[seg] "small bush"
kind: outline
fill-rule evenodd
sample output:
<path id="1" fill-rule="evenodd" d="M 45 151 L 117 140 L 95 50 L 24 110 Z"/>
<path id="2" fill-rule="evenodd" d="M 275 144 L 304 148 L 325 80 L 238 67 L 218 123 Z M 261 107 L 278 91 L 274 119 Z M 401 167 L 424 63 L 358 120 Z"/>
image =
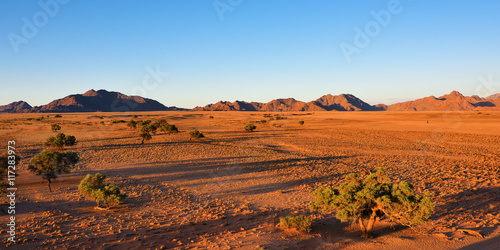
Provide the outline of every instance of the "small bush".
<path id="1" fill-rule="evenodd" d="M 59 148 L 57 149 L 61 149 L 65 146 L 74 146 L 76 143 L 76 137 L 75 137 L 71 135 L 66 135 L 63 133 L 58 133 L 55 137 L 53 136 L 49 137 L 44 143 L 45 146 Z"/>
<path id="2" fill-rule="evenodd" d="M 130 120 L 127 124 L 128 127 L 132 128 L 136 128 L 137 126 L 137 122 L 133 120 Z"/>
<path id="3" fill-rule="evenodd" d="M 252 123 L 250 123 L 246 125 L 245 128 L 246 131 L 253 132 L 253 129 L 254 131 L 257 127 Z"/>
<path id="4" fill-rule="evenodd" d="M 259 122 L 263 124 L 267 123 L 267 120 L 262 120 Z"/>
<path id="5" fill-rule="evenodd" d="M 147 132 L 152 134 L 156 134 L 157 130 L 157 127 L 156 126 L 152 124 L 147 124 L 149 125 L 143 125 L 141 128 L 141 132 Z"/>
<path id="6" fill-rule="evenodd" d="M 35 119 L 37 121 L 41 121 L 45 118 L 44 117 L 40 117 Z"/>
<path id="7" fill-rule="evenodd" d="M 133 118 L 136 119 L 138 118 L 138 115 L 133 115 Z"/>
<path id="8" fill-rule="evenodd" d="M 158 128 L 164 125 L 167 125 L 168 124 L 166 120 L 165 119 L 161 119 L 161 120 L 156 121 L 152 124 Z"/>
<path id="9" fill-rule="evenodd" d="M 283 229 L 289 229 L 294 228 L 300 231 L 307 232 L 311 231 L 311 226 L 312 222 L 310 218 L 304 215 L 300 215 L 296 216 L 293 216 L 281 217 L 279 227 Z"/>
<path id="10" fill-rule="evenodd" d="M 114 119 L 110 121 L 111 124 L 120 123 L 126 123 L 126 121 L 124 120 L 120 120 Z"/>
<path id="11" fill-rule="evenodd" d="M 210 120 L 211 119 L 215 118 L 213 116 L 209 116 Z"/>
<path id="12" fill-rule="evenodd" d="M 56 117 L 54 118 L 61 118 L 62 116 L 58 114 L 54 116 Z"/>
<path id="13" fill-rule="evenodd" d="M 144 141 L 148 141 L 152 139 L 152 137 L 150 133 L 148 132 L 140 132 L 139 137 L 142 139 L 141 144 L 144 144 Z"/>
<path id="14" fill-rule="evenodd" d="M 189 132 L 190 137 L 195 139 L 204 138 L 205 136 L 200 131 L 196 130 L 192 131 Z"/>
<path id="15" fill-rule="evenodd" d="M 168 123 L 166 124 L 161 126 L 159 130 L 166 133 L 175 133 L 179 132 L 176 126 L 172 124 L 168 124 Z"/>
<path id="16" fill-rule="evenodd" d="M 104 125 L 106 123 L 104 121 L 100 121 L 100 124 Z"/>
<path id="17" fill-rule="evenodd" d="M 126 194 L 122 194 L 118 186 L 110 184 L 105 184 L 104 181 L 106 177 L 99 173 L 93 175 L 89 174 L 79 183 L 78 189 L 81 195 L 88 199 L 96 201 L 97 208 L 102 200 L 107 209 L 116 204 L 121 204 L 127 196 Z"/>
<path id="18" fill-rule="evenodd" d="M 299 125 L 304 125 L 304 121 L 299 121 L 299 123 L 298 121 Z"/>
<path id="19" fill-rule="evenodd" d="M 58 124 L 52 124 L 51 127 L 52 131 L 55 132 L 61 129 L 61 126 Z"/>

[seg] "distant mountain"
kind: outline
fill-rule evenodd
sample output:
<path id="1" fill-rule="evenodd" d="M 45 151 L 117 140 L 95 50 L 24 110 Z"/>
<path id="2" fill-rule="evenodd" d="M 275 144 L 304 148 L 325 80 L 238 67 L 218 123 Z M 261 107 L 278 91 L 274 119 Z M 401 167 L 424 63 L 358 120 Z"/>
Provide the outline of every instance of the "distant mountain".
<path id="1" fill-rule="evenodd" d="M 467 97 L 456 91 L 454 91 L 449 94 L 437 98 L 433 96 L 427 97 L 413 101 L 398 103 L 388 106 L 386 110 L 389 111 L 461 111 L 484 110 L 500 110 L 500 104 L 498 94 L 486 98 L 482 98 L 476 95 Z"/>
<path id="2" fill-rule="evenodd" d="M 308 102 L 307 103 L 290 98 L 284 99 L 276 99 L 266 103 L 236 101 L 232 103 L 230 102 L 221 101 L 215 104 L 210 104 L 204 107 L 197 107 L 192 110 L 197 111 L 265 111 L 269 112 L 278 111 L 282 112 L 291 111 L 329 111 L 333 110 L 342 111 L 365 111 L 382 110 L 379 108 L 368 104 L 353 95 L 347 94 L 343 94 L 338 96 L 326 95 L 314 101 Z"/>
<path id="3" fill-rule="evenodd" d="M 23 101 L 19 101 L 17 102 L 13 102 L 7 105 L 0 106 L 0 113 L 17 113 L 22 112 L 26 110 L 28 110 L 32 108 L 29 104 Z"/>
<path id="4" fill-rule="evenodd" d="M 412 101 L 397 103 L 388 106 L 384 104 L 371 105 L 351 94 L 325 95 L 315 100 L 306 103 L 292 98 L 276 99 L 266 103 L 238 101 L 233 102 L 223 101 L 192 109 L 194 111 L 253 111 L 276 112 L 301 111 L 468 111 L 491 110 L 500 110 L 500 94 L 496 94 L 483 98 L 476 95 L 470 96 L 464 96 L 455 90 L 450 93 L 437 98 L 433 96 L 423 98 Z M 23 113 L 32 112 L 36 113 L 61 112 L 111 112 L 189 110 L 175 107 L 167 107 L 157 101 L 137 96 L 129 96 L 116 92 L 101 90 L 96 91 L 92 89 L 82 94 L 70 95 L 61 99 L 55 100 L 46 105 L 34 107 L 23 101 L 15 102 L 0 107 L 0 113 Z"/>
<path id="5" fill-rule="evenodd" d="M 329 111 L 333 110 L 342 111 L 371 111 L 375 109 L 374 107 L 370 105 L 358 98 L 353 95 L 349 94 L 343 94 L 335 96 L 329 94 L 323 96 L 315 101 L 313 103 L 322 108 Z"/>
<path id="6" fill-rule="evenodd" d="M 100 90 L 96 91 L 92 89 L 82 94 L 70 95 L 61 99 L 55 100 L 46 105 L 34 107 L 28 110 L 24 110 L 23 112 L 41 113 L 60 112 L 116 112 L 139 111 L 155 111 L 182 110 L 175 107 L 167 107 L 160 103 L 154 100 L 145 98 L 138 96 L 129 96 L 116 92 L 112 92 L 104 90 Z"/>

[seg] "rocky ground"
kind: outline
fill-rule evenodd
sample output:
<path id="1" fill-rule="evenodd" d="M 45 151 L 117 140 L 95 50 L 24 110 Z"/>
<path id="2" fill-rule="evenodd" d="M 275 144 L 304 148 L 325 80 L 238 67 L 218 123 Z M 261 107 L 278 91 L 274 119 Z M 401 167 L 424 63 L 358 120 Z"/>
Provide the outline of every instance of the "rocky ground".
<path id="1" fill-rule="evenodd" d="M 0 115 L 1 144 L 6 146 L 8 140 L 16 140 L 18 154 L 23 158 L 17 179 L 17 244 L 9 244 L 4 229 L 2 234 L 4 245 L 12 249 L 40 248 L 47 249 L 260 249 L 426 249 L 430 247 L 442 249 L 476 248 L 487 249 L 500 244 L 500 130 L 500 112 L 421 112 L 417 113 L 355 112 L 278 113 L 282 119 L 256 112 L 140 112 L 138 119 L 165 119 L 179 128 L 182 132 L 170 135 L 159 133 L 143 145 L 138 138 L 138 131 L 128 128 L 125 123 L 109 123 L 115 119 L 131 120 L 133 114 L 101 113 L 93 114 L 63 114 L 63 118 L 46 117 L 38 122 L 27 118 L 40 118 L 40 114 Z M 340 222 L 331 216 L 308 211 L 308 203 L 313 199 L 311 192 L 320 186 L 341 184 L 346 173 L 356 172 L 367 173 L 382 166 L 387 169 L 393 180 L 407 180 L 413 183 L 417 191 L 430 190 L 437 207 L 427 223 L 412 229 L 393 224 L 384 219 L 375 224 L 376 239 L 360 239 L 358 226 Z M 61 132 L 77 136 L 78 144 L 72 149 L 79 153 L 81 160 L 70 174 L 61 175 L 52 185 L 52 192 L 48 192 L 47 182 L 25 170 L 30 158 L 44 148 L 41 142 L 55 133 L 50 130 L 51 123 L 61 124 Z M 124 204 L 108 210 L 95 209 L 95 203 L 79 196 L 77 185 L 89 173 L 103 173 L 108 181 L 120 187 L 128 196 Z M 276 227 L 281 216 L 304 214 L 314 219 L 312 231 L 307 233 L 292 230 L 284 231 Z M 195 128 L 203 132 L 207 138 L 190 141 L 188 132 Z M 249 121 L 257 125 L 256 132 L 246 132 L 243 128 Z M 2 215 L 2 226 L 7 223 L 8 215 Z"/>

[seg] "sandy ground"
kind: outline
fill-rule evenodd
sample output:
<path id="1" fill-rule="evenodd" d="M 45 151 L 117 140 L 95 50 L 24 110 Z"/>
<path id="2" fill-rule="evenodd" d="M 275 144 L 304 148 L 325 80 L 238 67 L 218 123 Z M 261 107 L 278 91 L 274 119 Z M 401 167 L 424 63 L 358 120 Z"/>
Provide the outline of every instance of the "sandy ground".
<path id="1" fill-rule="evenodd" d="M 257 249 L 411 249 L 495 249 L 500 245 L 500 112 L 349 112 L 273 113 L 287 118 L 282 120 L 271 120 L 260 112 L 146 112 L 133 114 L 101 113 L 62 114 L 63 118 L 55 118 L 53 114 L 0 114 L 0 145 L 7 150 L 7 140 L 16 140 L 17 152 L 23 159 L 18 170 L 16 200 L 16 244 L 8 244 L 6 232 L 9 217 L 1 212 L 2 247 L 13 249 Z M 309 211 L 308 203 L 313 200 L 312 191 L 320 186 L 341 184 L 346 173 L 374 171 L 381 166 L 387 169 L 393 180 L 409 180 L 418 191 L 430 190 L 437 206 L 428 223 L 412 229 L 392 224 L 384 218 L 375 224 L 376 239 L 361 239 L 357 225 L 340 222 L 332 216 Z M 52 185 L 51 194 L 45 181 L 26 170 L 30 158 L 44 149 L 42 142 L 54 134 L 49 127 L 53 123 L 61 124 L 63 133 L 76 136 L 79 144 L 71 149 L 79 153 L 81 160 L 70 174 L 61 175 Z M 117 185 L 129 196 L 122 205 L 109 210 L 97 210 L 94 203 L 79 196 L 77 187 L 80 180 L 88 173 L 104 173 L 110 182 Z M 113 119 L 131 120 L 133 115 L 140 115 L 137 119 L 166 120 L 180 129 L 180 133 L 170 135 L 160 133 L 144 144 L 140 143 L 137 130 L 130 129 L 123 123 L 110 124 Z M 304 214 L 314 219 L 311 233 L 283 231 L 276 227 L 281 216 Z M 189 140 L 188 132 L 195 128 L 204 133 L 207 138 L 200 140 Z M 256 132 L 247 132 L 242 128 L 250 121 L 257 125 Z M 463 229 L 478 231 L 484 238 L 463 233 Z M 39 121 L 27 119 L 50 115 Z M 2 203 L 7 201 L 3 194 Z"/>

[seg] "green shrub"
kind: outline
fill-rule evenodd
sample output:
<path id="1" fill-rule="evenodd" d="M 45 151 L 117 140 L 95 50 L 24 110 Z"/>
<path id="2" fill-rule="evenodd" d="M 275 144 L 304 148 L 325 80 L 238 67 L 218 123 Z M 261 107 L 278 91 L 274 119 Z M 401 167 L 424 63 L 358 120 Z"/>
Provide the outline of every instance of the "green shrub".
<path id="1" fill-rule="evenodd" d="M 100 121 L 100 124 L 104 125 L 106 123 L 104 121 Z"/>
<path id="2" fill-rule="evenodd" d="M 383 168 L 379 168 L 376 173 L 371 173 L 363 179 L 356 173 L 346 175 L 346 183 L 342 184 L 337 188 L 327 187 L 321 187 L 315 190 L 313 194 L 317 199 L 309 204 L 312 210 L 320 210 L 324 212 L 336 212 L 336 217 L 344 222 L 349 220 L 358 221 L 363 232 L 362 237 L 371 237 L 374 224 L 377 218 L 383 215 L 394 221 L 406 226 L 410 226 L 421 224 L 428 220 L 434 208 L 434 204 L 428 191 L 421 195 L 415 194 L 412 185 L 404 180 L 398 183 L 390 182 L 386 172 Z M 369 219 L 365 228 L 364 219 Z"/>
<path id="3" fill-rule="evenodd" d="M 55 132 L 61 129 L 61 126 L 58 124 L 52 124 L 51 127 L 52 131 Z"/>
<path id="4" fill-rule="evenodd" d="M 156 121 L 152 124 L 158 128 L 164 125 L 167 125 L 168 124 L 166 120 L 165 119 L 161 119 L 161 120 Z"/>
<path id="5" fill-rule="evenodd" d="M 141 144 L 144 144 L 144 141 L 148 141 L 152 139 L 152 137 L 150 133 L 148 132 L 140 132 L 139 137 L 142 139 Z"/>
<path id="6" fill-rule="evenodd" d="M 304 215 L 300 215 L 296 216 L 291 216 L 281 217 L 279 227 L 283 229 L 289 229 L 294 228 L 300 231 L 308 232 L 311 230 L 311 226 L 312 222 L 310 218 Z"/>
<path id="7" fill-rule="evenodd" d="M 106 177 L 98 172 L 97 174 L 93 175 L 89 174 L 79 183 L 78 189 L 81 195 L 88 199 L 96 201 L 97 207 L 99 207 L 100 201 L 103 201 L 107 209 L 116 204 L 121 204 L 127 196 L 126 194 L 122 194 L 118 186 L 110 184 L 105 184 L 104 181 Z"/>
<path id="8" fill-rule="evenodd" d="M 169 133 L 175 133 L 179 132 L 176 126 L 171 124 L 167 124 L 169 123 L 166 124 L 161 126 L 159 130 L 162 132 Z"/>
<path id="9" fill-rule="evenodd" d="M 137 126 L 137 122 L 133 120 L 130 120 L 127 124 L 128 127 L 132 128 L 136 128 Z"/>
<path id="10" fill-rule="evenodd" d="M 74 136 L 70 135 L 66 135 L 63 133 L 58 133 L 55 137 L 53 136 L 49 137 L 44 143 L 45 146 L 58 148 L 59 149 L 63 149 L 64 146 L 72 146 L 76 144 L 76 139 Z"/>
<path id="11" fill-rule="evenodd" d="M 210 119 L 214 119 L 214 117 L 213 116 L 209 116 Z"/>
<path id="12" fill-rule="evenodd" d="M 114 119 L 110 121 L 111 124 L 120 123 L 126 123 L 126 121 L 124 120 L 120 120 Z"/>
<path id="13" fill-rule="evenodd" d="M 260 123 L 265 124 L 267 121 L 268 120 L 261 120 Z"/>
<path id="14" fill-rule="evenodd" d="M 196 130 L 192 131 L 190 131 L 189 134 L 191 138 L 196 139 L 202 138 L 205 137 L 200 131 Z"/>
<path id="15" fill-rule="evenodd" d="M 28 121 L 34 120 L 34 118 L 27 118 Z"/>
<path id="16" fill-rule="evenodd" d="M 157 127 L 155 125 L 149 124 L 148 125 L 144 125 L 142 126 L 140 131 L 142 132 L 140 133 L 145 132 L 153 134 L 156 134 L 157 130 Z"/>
<path id="17" fill-rule="evenodd" d="M 62 116 L 58 114 L 54 116 L 56 117 L 54 118 L 61 118 Z"/>
<path id="18" fill-rule="evenodd" d="M 304 121 L 299 121 L 299 123 L 298 121 L 299 125 L 304 125 Z"/>
<path id="19" fill-rule="evenodd" d="M 253 132 L 253 129 L 254 131 L 257 127 L 252 123 L 250 123 L 246 125 L 245 128 L 246 131 Z"/>
<path id="20" fill-rule="evenodd" d="M 29 163 L 28 170 L 36 174 L 36 175 L 40 175 L 43 179 L 48 181 L 49 190 L 51 193 L 51 189 L 50 185 L 52 181 L 57 178 L 57 174 L 65 174 L 70 173 L 71 169 L 77 164 L 79 160 L 78 153 L 71 151 L 58 152 L 52 151 L 43 151 L 36 155 L 31 159 Z"/>
<path id="21" fill-rule="evenodd" d="M 136 119 L 138 118 L 138 115 L 133 115 L 133 118 Z"/>

